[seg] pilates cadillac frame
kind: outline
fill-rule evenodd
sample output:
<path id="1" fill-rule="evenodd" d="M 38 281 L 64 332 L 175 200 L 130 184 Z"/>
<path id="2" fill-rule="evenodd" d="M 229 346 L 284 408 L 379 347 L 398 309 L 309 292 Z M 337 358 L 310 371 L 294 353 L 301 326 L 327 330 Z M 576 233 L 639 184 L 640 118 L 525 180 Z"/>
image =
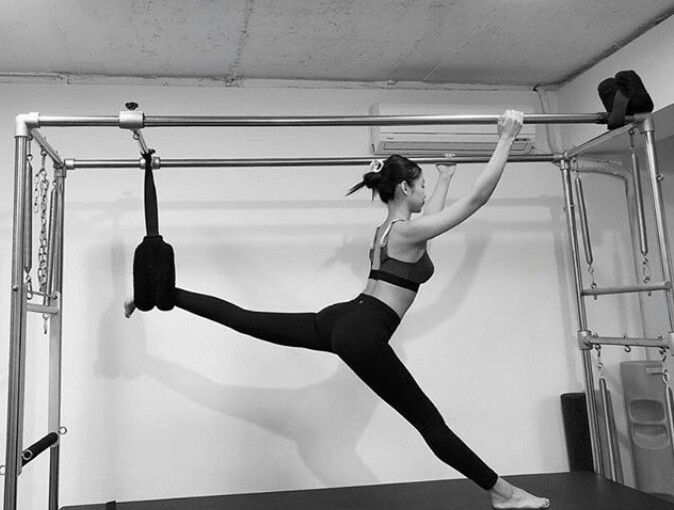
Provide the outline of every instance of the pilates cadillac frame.
<path id="1" fill-rule="evenodd" d="M 144 159 L 112 160 L 63 159 L 39 132 L 41 127 L 96 126 L 126 128 L 137 134 L 141 128 L 165 126 L 182 127 L 339 126 L 450 124 L 497 124 L 499 115 L 459 116 L 433 115 L 401 116 L 249 117 L 146 116 L 142 112 L 127 111 L 115 116 L 44 116 L 37 113 L 17 115 L 15 129 L 15 172 L 8 400 L 4 503 L 4 510 L 15 510 L 17 506 L 17 482 L 23 466 L 49 448 L 50 454 L 49 510 L 58 510 L 59 454 L 59 434 L 65 431 L 60 422 L 61 397 L 62 301 L 65 194 L 65 181 L 68 171 L 83 169 L 118 168 L 144 168 Z M 595 471 L 601 475 L 606 474 L 599 427 L 606 427 L 606 418 L 600 423 L 594 388 L 594 379 L 590 353 L 592 348 L 599 345 L 625 345 L 671 349 L 674 336 L 674 298 L 672 290 L 672 264 L 657 162 L 653 119 L 650 114 L 628 116 L 628 126 L 607 133 L 562 154 L 545 154 L 510 157 L 510 162 L 549 162 L 558 166 L 561 172 L 568 237 L 575 285 L 578 327 L 577 342 L 583 363 L 592 449 Z M 585 203 L 575 205 L 571 185 L 571 163 L 581 172 L 591 172 L 617 177 L 624 180 L 630 218 L 630 231 L 634 252 L 638 245 L 647 252 L 646 234 L 637 159 L 633 156 L 633 169 L 605 162 L 599 163 L 579 159 L 584 153 L 610 138 L 628 132 L 645 134 L 646 159 L 655 207 L 655 221 L 663 281 L 644 285 L 587 289 L 583 287 L 575 209 Z M 588 328 L 584 299 L 589 296 L 622 293 L 639 293 L 664 291 L 669 320 L 669 332 L 657 338 L 600 337 Z M 23 433 L 26 327 L 28 312 L 50 315 L 49 410 L 47 435 L 29 448 L 23 449 Z M 29 290 L 24 278 L 32 269 L 31 194 L 32 170 L 26 159 L 30 140 L 35 141 L 54 162 L 55 185 L 52 195 L 49 228 L 47 293 L 32 292 L 42 297 L 42 305 L 29 303 Z M 163 159 L 153 157 L 153 168 L 204 167 L 270 167 L 367 165 L 371 157 L 339 158 L 271 159 Z M 557 124 L 607 124 L 607 115 L 603 113 L 587 114 L 525 114 L 524 123 Z M 444 162 L 467 163 L 486 163 L 489 157 L 461 156 L 448 158 L 424 157 L 414 159 L 422 164 Z M 585 222 L 581 226 L 587 252 L 590 243 Z M 615 480 L 616 466 L 610 465 L 608 477 Z"/>

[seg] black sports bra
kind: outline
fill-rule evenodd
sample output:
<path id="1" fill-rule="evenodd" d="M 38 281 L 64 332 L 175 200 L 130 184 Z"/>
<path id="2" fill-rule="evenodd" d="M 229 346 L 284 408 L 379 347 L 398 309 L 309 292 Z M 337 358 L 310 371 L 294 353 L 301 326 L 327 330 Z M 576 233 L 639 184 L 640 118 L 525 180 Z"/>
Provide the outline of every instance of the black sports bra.
<path id="1" fill-rule="evenodd" d="M 387 247 L 388 241 L 388 237 L 392 224 L 402 219 L 396 219 L 391 222 L 382 236 L 379 243 L 379 268 L 370 270 L 369 279 L 385 281 L 414 291 L 418 291 L 420 284 L 424 283 L 429 280 L 434 272 L 434 266 L 426 250 L 420 258 L 415 262 L 407 262 L 396 259 L 389 256 Z M 369 255 L 371 263 L 374 264 L 374 258 L 375 248 L 371 245 Z"/>

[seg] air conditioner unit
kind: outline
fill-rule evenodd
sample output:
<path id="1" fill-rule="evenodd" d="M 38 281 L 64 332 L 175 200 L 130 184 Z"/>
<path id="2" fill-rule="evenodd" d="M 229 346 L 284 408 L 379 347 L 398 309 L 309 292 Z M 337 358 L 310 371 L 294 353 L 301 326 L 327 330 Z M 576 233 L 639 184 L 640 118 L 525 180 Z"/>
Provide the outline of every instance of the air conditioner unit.
<path id="1" fill-rule="evenodd" d="M 452 153 L 459 155 L 484 155 L 491 154 L 495 148 L 498 140 L 497 127 L 494 123 L 487 125 L 457 125 L 371 126 L 370 131 L 372 152 L 376 155 L 400 154 L 410 156 L 431 156 Z M 506 109 L 517 109 L 522 111 L 523 107 L 515 105 L 505 107 L 478 105 L 464 105 L 394 104 L 376 103 L 370 109 L 371 115 L 467 115 L 500 114 Z M 531 151 L 535 142 L 535 124 L 524 124 L 511 149 L 511 154 L 524 155 Z"/>

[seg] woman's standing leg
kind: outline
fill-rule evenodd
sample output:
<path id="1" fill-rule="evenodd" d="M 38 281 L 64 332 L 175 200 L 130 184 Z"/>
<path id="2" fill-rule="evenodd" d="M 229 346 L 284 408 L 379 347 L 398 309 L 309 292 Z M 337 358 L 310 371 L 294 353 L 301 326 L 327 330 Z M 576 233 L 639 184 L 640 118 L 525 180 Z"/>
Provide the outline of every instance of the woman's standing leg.
<path id="1" fill-rule="evenodd" d="M 332 348 L 366 384 L 416 428 L 437 457 L 460 472 L 490 493 L 492 506 L 497 509 L 516 508 L 549 508 L 551 502 L 546 498 L 540 498 L 510 484 L 501 478 L 490 468 L 448 427 L 437 409 L 420 388 L 388 343 L 398 320 L 382 314 L 381 306 L 378 313 L 368 312 L 364 309 L 347 315 L 336 322 L 332 332 Z"/>
<path id="2" fill-rule="evenodd" d="M 436 407 L 424 393 L 387 342 L 391 335 L 376 317 L 354 313 L 347 316 L 337 322 L 333 331 L 332 346 L 335 352 L 373 391 L 397 411 L 418 430 L 436 456 L 475 482 L 485 490 L 491 489 L 497 481 L 498 475 L 483 462 L 446 424 Z"/>

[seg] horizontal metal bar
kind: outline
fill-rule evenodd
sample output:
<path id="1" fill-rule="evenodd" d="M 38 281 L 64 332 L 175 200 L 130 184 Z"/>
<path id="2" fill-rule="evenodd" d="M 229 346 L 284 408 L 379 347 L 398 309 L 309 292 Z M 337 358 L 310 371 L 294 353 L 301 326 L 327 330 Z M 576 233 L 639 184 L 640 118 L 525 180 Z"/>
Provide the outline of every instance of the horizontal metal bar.
<path id="1" fill-rule="evenodd" d="M 671 282 L 665 281 L 667 282 L 658 282 L 642 285 L 595 288 L 583 289 L 581 294 L 584 296 L 593 296 L 615 294 L 638 293 L 662 290 L 669 290 L 673 287 Z"/>
<path id="2" fill-rule="evenodd" d="M 310 126 L 367 126 L 400 125 L 459 125 L 497 124 L 500 114 L 492 115 L 400 115 L 378 116 L 365 115 L 357 116 L 186 116 L 144 116 L 144 127 L 153 127 L 228 126 L 232 127 L 291 126 L 299 127 Z M 531 114 L 524 114 L 523 122 L 529 124 L 607 124 L 607 114 L 603 112 L 595 113 Z M 72 126 L 120 126 L 119 116 L 47 116 L 39 115 L 37 125 L 65 127 Z M 632 116 L 626 118 L 631 121 Z"/>
<path id="3" fill-rule="evenodd" d="M 596 345 L 619 346 L 644 347 L 650 347 L 663 348 L 672 350 L 674 332 L 669 332 L 665 338 L 641 338 L 619 337 L 601 337 L 589 331 L 585 330 L 578 332 L 578 343 L 580 348 L 587 350 Z"/>
<path id="4" fill-rule="evenodd" d="M 367 166 L 376 156 L 368 157 L 344 158 L 272 158 L 250 159 L 167 159 L 153 158 L 153 168 L 167 168 L 190 167 L 195 168 L 236 167 L 289 167 L 312 166 Z M 81 160 L 67 159 L 66 166 L 67 170 L 103 168 L 129 168 L 140 169 L 144 168 L 142 159 Z M 448 163 L 487 163 L 491 157 L 485 156 L 458 156 L 449 158 L 443 157 L 419 157 L 413 158 L 416 163 L 421 164 Z M 560 154 L 539 154 L 535 155 L 512 156 L 507 160 L 511 162 L 549 162 L 554 163 L 563 159 Z"/>
<path id="5" fill-rule="evenodd" d="M 597 345 L 613 345 L 639 347 L 663 347 L 671 350 L 671 343 L 670 339 L 644 338 L 604 337 L 592 337 L 592 344 Z"/>
<path id="6" fill-rule="evenodd" d="M 119 126 L 119 115 L 109 116 L 48 116 L 38 115 L 38 127 L 54 126 L 57 127 L 74 127 L 76 126 L 89 127 Z"/>
<path id="7" fill-rule="evenodd" d="M 145 116 L 145 127 L 167 126 L 282 126 L 372 126 L 395 125 L 463 125 L 496 124 L 500 118 L 500 114 L 492 115 L 413 115 L 365 116 L 302 116 L 296 117 L 274 116 L 225 116 L 217 117 Z M 529 124 L 605 124 L 607 120 L 607 113 L 577 114 L 524 114 L 523 122 Z"/>
<path id="8" fill-rule="evenodd" d="M 32 129 L 30 132 L 32 137 L 40 146 L 50 157 L 54 161 L 57 166 L 61 167 L 64 165 L 64 161 L 58 153 L 48 142 L 41 134 L 37 129 Z"/>
<path id="9" fill-rule="evenodd" d="M 50 306 L 40 305 L 28 303 L 27 306 L 27 311 L 36 313 L 52 315 L 57 315 L 59 312 L 59 308 L 55 306 Z"/>

